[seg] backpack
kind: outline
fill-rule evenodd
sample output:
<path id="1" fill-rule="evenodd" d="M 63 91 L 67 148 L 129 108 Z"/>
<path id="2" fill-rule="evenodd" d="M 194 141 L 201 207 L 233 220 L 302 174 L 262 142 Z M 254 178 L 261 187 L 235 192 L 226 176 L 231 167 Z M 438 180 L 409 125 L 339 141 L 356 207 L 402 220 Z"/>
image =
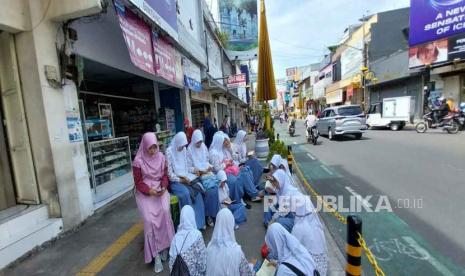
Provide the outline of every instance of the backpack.
<path id="1" fill-rule="evenodd" d="M 188 267 L 186 263 L 183 259 L 181 255 L 181 252 L 185 242 L 190 233 L 186 236 L 186 237 L 182 244 L 181 251 L 178 251 L 175 243 L 175 248 L 177 253 L 175 261 L 174 261 L 172 269 L 170 275 L 173 276 L 190 276 L 189 268 Z"/>

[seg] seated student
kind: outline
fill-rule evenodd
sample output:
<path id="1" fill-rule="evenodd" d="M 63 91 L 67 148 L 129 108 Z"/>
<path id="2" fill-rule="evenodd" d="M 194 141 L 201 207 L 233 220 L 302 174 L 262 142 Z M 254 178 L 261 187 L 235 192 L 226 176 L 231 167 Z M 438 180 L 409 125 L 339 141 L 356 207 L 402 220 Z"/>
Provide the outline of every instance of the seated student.
<path id="1" fill-rule="evenodd" d="M 271 254 L 277 258 L 276 276 L 299 276 L 304 275 L 306 276 L 319 275 L 314 261 L 311 256 L 302 244 L 280 224 L 274 222 L 268 229 L 265 237 L 265 241 Z"/>
<path id="2" fill-rule="evenodd" d="M 264 225 L 267 226 L 271 223 L 276 222 L 282 224 L 290 233 L 294 224 L 294 212 L 289 210 L 290 206 L 283 206 L 278 204 L 281 202 L 292 202 L 292 198 L 297 196 L 304 197 L 304 196 L 292 183 L 289 176 L 281 169 L 277 169 L 269 179 L 273 187 L 276 192 L 276 201 L 277 203 L 274 207 L 279 211 L 273 211 L 270 206 L 269 211 L 264 213 Z"/>
<path id="3" fill-rule="evenodd" d="M 234 161 L 239 164 L 243 164 L 251 169 L 253 174 L 255 186 L 258 186 L 263 173 L 264 169 L 260 163 L 256 158 L 250 157 L 248 155 L 246 142 L 247 140 L 247 133 L 243 130 L 239 130 L 232 146 L 233 156 Z"/>
<path id="4" fill-rule="evenodd" d="M 220 208 L 220 204 L 218 200 L 218 182 L 215 175 L 213 173 L 213 167 L 209 162 L 209 154 L 204 141 L 203 135 L 200 130 L 194 130 L 192 137 L 192 141 L 189 145 L 187 151 L 189 172 L 198 175 L 205 191 L 203 195 L 205 208 L 205 214 L 207 217 L 207 224 L 212 227 L 214 224 L 214 220 Z"/>
<path id="5" fill-rule="evenodd" d="M 234 165 L 232 158 L 228 155 L 228 151 L 226 148 L 230 147 L 229 138 L 227 138 L 225 134 L 221 132 L 216 132 L 213 138 L 213 141 L 210 147 L 209 151 L 210 165 L 212 163 L 215 173 L 223 169 L 227 174 L 228 178 L 228 184 L 230 191 L 231 198 L 237 202 L 241 202 L 244 193 L 247 193 L 252 199 L 252 201 L 260 201 L 263 195 L 257 191 L 253 182 L 253 175 L 250 169 L 240 169 Z"/>
<path id="6" fill-rule="evenodd" d="M 295 223 L 293 228 L 291 234 L 295 236 L 300 243 L 305 247 L 312 257 L 316 264 L 319 274 L 323 276 L 326 275 L 328 260 L 326 241 L 323 228 L 317 213 L 308 195 L 306 196 L 302 204 L 296 206 L 295 219 Z"/>
<path id="7" fill-rule="evenodd" d="M 227 179 L 227 175 L 224 171 L 220 171 L 217 173 L 217 177 L 220 182 L 220 185 L 218 195 L 220 204 L 222 208 L 227 208 L 233 213 L 235 221 L 235 229 L 238 229 L 240 224 L 241 224 L 247 220 L 246 215 L 245 206 L 241 203 L 233 202 L 229 195 L 229 188 L 227 182 L 226 184 Z"/>
<path id="8" fill-rule="evenodd" d="M 207 276 L 231 275 L 250 276 L 254 275 L 253 269 L 245 257 L 240 245 L 236 242 L 234 230 L 235 223 L 233 214 L 226 208 L 222 208 L 217 215 L 216 222 L 211 241 L 209 243 L 207 249 Z"/>
<path id="9" fill-rule="evenodd" d="M 194 190 L 191 184 L 193 176 L 188 170 L 186 145 L 187 147 L 187 138 L 184 132 L 179 132 L 174 137 L 170 145 L 166 151 L 168 163 L 168 174 L 170 181 L 170 188 L 172 193 L 177 196 L 179 200 L 180 208 L 184 207 L 186 205 L 191 205 L 195 211 L 196 217 L 196 221 L 198 229 L 205 229 L 205 211 L 204 204 L 201 192 Z"/>
<path id="10" fill-rule="evenodd" d="M 180 218 L 180 223 L 176 233 L 171 243 L 169 254 L 169 264 L 170 272 L 173 272 L 173 266 L 178 255 L 183 259 L 187 266 L 191 276 L 198 275 L 205 275 L 206 271 L 206 247 L 201 232 L 197 230 L 194 211 L 191 206 L 186 205 L 181 209 Z"/>

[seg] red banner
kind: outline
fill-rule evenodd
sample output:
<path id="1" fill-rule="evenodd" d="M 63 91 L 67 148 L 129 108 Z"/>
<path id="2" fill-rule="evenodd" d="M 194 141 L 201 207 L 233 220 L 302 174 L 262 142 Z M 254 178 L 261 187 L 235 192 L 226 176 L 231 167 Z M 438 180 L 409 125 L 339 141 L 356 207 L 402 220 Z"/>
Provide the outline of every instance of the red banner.
<path id="1" fill-rule="evenodd" d="M 155 33 L 153 33 L 153 46 L 155 61 L 155 70 L 156 74 L 165 79 L 173 83 L 177 83 L 176 72 L 176 49 L 163 38 L 159 36 Z"/>
<path id="2" fill-rule="evenodd" d="M 128 9 L 121 10 L 117 7 L 117 12 L 121 29 L 130 55 L 131 62 L 137 67 L 149 73 L 154 74 L 154 61 L 153 63 L 151 32 L 150 27 L 142 20 Z"/>
<path id="3" fill-rule="evenodd" d="M 241 73 L 243 74 L 231 75 L 229 76 L 227 80 L 227 87 L 231 89 L 242 87 L 246 87 L 246 75 L 245 73 Z"/>

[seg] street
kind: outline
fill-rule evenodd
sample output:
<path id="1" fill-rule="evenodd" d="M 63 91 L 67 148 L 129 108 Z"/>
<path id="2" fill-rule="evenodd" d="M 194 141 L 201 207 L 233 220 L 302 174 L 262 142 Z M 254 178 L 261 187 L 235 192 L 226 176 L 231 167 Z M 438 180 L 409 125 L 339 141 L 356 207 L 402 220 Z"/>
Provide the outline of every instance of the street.
<path id="1" fill-rule="evenodd" d="M 275 121 L 274 125 L 281 139 L 292 145 L 298 163 L 320 195 L 343 195 L 345 200 L 348 195 L 374 196 L 368 201 L 375 207 L 378 201 L 374 198 L 384 195 L 388 196 L 394 213 L 361 213 L 364 225 L 363 229 L 368 245 L 372 245 L 373 254 L 378 254 L 378 261 L 385 271 L 390 271 L 396 274 L 408 275 L 409 262 L 420 259 L 426 259 L 438 271 L 438 275 L 453 273 L 454 263 L 462 267 L 462 272 L 465 265 L 465 240 L 462 235 L 465 224 L 462 218 L 465 213 L 461 205 L 463 201 L 465 172 L 465 133 L 451 135 L 437 131 L 419 135 L 413 129 L 395 132 L 388 130 L 368 130 L 360 141 L 348 136 L 331 141 L 320 136 L 317 147 L 306 143 L 302 119 L 297 121 L 296 136 L 291 138 L 285 130 L 286 124 Z M 345 246 L 345 236 L 337 232 L 344 232 L 344 227 L 324 216 L 326 222 L 338 242 L 342 250 Z M 397 243 L 401 240 L 412 246 L 411 236 L 418 240 L 424 240 L 424 244 L 420 247 L 419 256 L 413 256 L 401 248 Z M 427 256 L 421 256 L 425 247 L 429 247 Z M 383 252 L 378 244 L 389 248 Z"/>

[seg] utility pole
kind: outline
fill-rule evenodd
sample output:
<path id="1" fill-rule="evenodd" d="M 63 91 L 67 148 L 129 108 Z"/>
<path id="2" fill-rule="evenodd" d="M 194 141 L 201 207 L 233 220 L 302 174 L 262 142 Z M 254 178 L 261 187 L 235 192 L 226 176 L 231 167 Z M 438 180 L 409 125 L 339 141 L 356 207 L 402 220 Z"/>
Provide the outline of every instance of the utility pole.
<path id="1" fill-rule="evenodd" d="M 362 37 L 363 45 L 363 69 L 368 68 L 368 49 L 366 39 L 366 35 L 365 24 L 367 21 L 367 17 L 364 13 L 362 20 L 362 25 L 363 39 Z M 361 75 L 362 75 L 363 98 L 363 104 L 364 110 L 366 109 L 368 102 L 367 104 L 368 99 L 367 92 L 367 87 L 366 76 L 367 70 L 363 70 Z"/>

